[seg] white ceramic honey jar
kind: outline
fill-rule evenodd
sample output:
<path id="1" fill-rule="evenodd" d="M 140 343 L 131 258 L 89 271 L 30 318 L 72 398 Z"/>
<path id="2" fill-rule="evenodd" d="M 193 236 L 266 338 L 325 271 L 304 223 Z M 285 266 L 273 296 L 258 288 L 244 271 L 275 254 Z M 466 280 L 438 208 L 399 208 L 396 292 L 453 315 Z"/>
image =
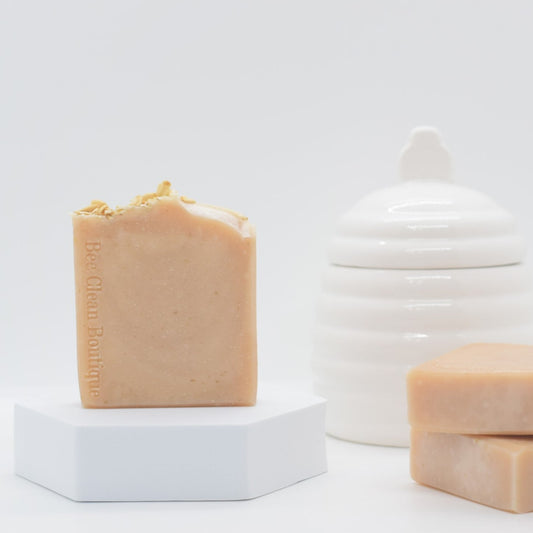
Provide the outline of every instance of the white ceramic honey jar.
<path id="1" fill-rule="evenodd" d="M 315 391 L 328 399 L 327 432 L 346 440 L 386 445 L 408 446 L 408 434 L 405 377 L 409 368 L 465 344 L 480 342 L 496 342 L 533 344 L 533 295 L 530 273 L 522 263 L 525 251 L 524 241 L 517 231 L 514 217 L 485 195 L 451 182 L 451 157 L 434 128 L 416 128 L 401 155 L 399 168 L 401 183 L 372 193 L 360 200 L 353 209 L 340 218 L 329 251 L 329 264 L 324 274 L 317 319 L 313 360 Z"/>

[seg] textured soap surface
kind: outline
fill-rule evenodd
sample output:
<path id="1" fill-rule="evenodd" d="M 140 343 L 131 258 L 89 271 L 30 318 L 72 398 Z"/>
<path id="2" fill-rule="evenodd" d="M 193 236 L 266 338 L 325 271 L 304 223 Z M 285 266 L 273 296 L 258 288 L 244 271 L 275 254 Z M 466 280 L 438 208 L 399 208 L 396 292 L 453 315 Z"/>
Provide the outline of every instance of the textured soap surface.
<path id="1" fill-rule="evenodd" d="M 458 349 L 413 368 L 408 374 L 407 380 L 409 421 L 411 426 L 428 431 L 469 434 L 486 434 L 533 435 L 533 346 L 498 344 L 473 344 Z"/>
<path id="2" fill-rule="evenodd" d="M 468 436 L 455 434 L 431 433 L 413 429 L 411 435 L 411 475 L 415 481 L 489 506 L 518 513 L 533 511 L 533 437 Z"/>
<path id="3" fill-rule="evenodd" d="M 113 210 L 99 201 L 73 214 L 76 293 L 79 380 L 82 402 L 85 407 L 151 407 L 174 406 L 249 405 L 255 404 L 257 383 L 255 273 L 255 230 L 245 217 L 224 209 L 200 205 L 174 193 L 167 182 L 160 186 L 157 193 L 136 198 L 127 208 Z"/>

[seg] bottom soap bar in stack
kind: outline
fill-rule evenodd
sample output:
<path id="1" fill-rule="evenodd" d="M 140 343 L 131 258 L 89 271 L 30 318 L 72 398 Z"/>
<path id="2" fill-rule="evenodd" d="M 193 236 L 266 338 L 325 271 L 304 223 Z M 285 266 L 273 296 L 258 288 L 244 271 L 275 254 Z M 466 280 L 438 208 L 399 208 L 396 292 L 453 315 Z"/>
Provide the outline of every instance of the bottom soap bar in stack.
<path id="1" fill-rule="evenodd" d="M 517 513 L 533 511 L 533 347 L 501 344 L 477 344 L 463 347 L 412 369 L 407 378 L 409 421 L 411 425 L 411 475 L 415 481 L 490 506 Z"/>
<path id="2" fill-rule="evenodd" d="M 518 513 L 533 511 L 533 437 L 523 437 L 468 436 L 456 434 L 434 433 L 413 429 L 411 433 L 411 475 L 415 481 L 480 503 L 501 509 Z"/>

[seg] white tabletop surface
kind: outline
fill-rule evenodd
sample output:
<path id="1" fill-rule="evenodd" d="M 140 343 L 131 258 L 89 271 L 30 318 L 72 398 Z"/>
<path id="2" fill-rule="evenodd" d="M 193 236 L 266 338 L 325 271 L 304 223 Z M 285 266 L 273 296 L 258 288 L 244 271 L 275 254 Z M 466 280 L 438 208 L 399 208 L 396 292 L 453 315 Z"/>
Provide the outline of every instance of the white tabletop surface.
<path id="1" fill-rule="evenodd" d="M 409 477 L 408 450 L 355 444 L 331 438 L 327 439 L 329 469 L 328 473 L 254 500 L 231 502 L 92 503 L 76 503 L 13 474 L 12 413 L 13 401 L 24 392 L 11 391 L 0 394 L 0 533 L 50 532 L 92 532 L 174 532 L 215 531 L 219 533 L 290 531 L 312 532 L 317 531 L 339 532 L 370 531 L 436 531 L 530 532 L 533 527 L 533 514 L 515 515 L 485 507 L 414 483 Z"/>

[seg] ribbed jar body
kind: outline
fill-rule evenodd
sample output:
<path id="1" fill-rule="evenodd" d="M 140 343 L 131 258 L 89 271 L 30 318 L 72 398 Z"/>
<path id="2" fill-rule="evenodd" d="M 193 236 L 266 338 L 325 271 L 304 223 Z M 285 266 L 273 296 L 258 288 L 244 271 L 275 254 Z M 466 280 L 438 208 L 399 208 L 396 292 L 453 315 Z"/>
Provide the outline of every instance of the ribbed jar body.
<path id="1" fill-rule="evenodd" d="M 522 264 L 476 268 L 413 270 L 346 267 L 331 265 L 325 270 L 318 308 L 313 365 L 316 392 L 328 399 L 327 433 L 346 440 L 384 445 L 409 446 L 405 380 L 409 368 L 465 344 L 481 342 L 498 342 L 522 344 L 533 344 L 533 284 L 529 270 Z"/>

